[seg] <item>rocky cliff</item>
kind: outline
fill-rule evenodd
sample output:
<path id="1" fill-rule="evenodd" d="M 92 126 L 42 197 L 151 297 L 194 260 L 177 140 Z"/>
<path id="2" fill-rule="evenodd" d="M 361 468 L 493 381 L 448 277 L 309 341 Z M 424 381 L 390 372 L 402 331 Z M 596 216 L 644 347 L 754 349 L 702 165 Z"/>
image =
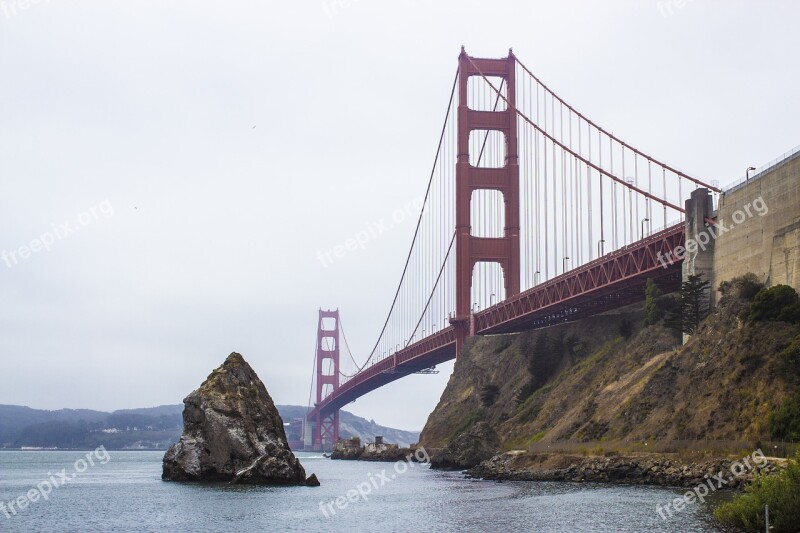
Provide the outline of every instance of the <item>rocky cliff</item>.
<path id="1" fill-rule="evenodd" d="M 757 443 L 758 439 L 780 438 L 770 426 L 774 414 L 790 401 L 798 389 L 798 379 L 786 371 L 789 354 L 800 333 L 799 325 L 776 321 L 750 322 L 742 319 L 742 311 L 750 302 L 734 292 L 728 295 L 684 347 L 675 333 L 661 324 L 644 327 L 642 309 L 634 308 L 540 331 L 471 339 L 457 363 L 446 389 L 421 434 L 420 444 L 433 453 L 434 466 L 439 458 L 453 468 L 474 467 L 480 457 L 454 457 L 452 448 L 486 448 L 486 436 L 472 435 L 474 427 L 483 421 L 498 436 L 494 451 L 548 449 L 549 443 L 607 443 L 605 449 L 643 441 L 675 442 L 705 440 Z"/>
<path id="2" fill-rule="evenodd" d="M 264 385 L 250 366 L 239 353 L 232 353 L 223 364 L 213 372 L 199 388 L 184 399 L 184 430 L 180 440 L 166 452 L 163 462 L 163 479 L 179 481 L 229 482 L 247 484 L 302 485 L 318 483 L 313 475 L 307 481 L 304 468 L 289 449 L 282 420 Z"/>

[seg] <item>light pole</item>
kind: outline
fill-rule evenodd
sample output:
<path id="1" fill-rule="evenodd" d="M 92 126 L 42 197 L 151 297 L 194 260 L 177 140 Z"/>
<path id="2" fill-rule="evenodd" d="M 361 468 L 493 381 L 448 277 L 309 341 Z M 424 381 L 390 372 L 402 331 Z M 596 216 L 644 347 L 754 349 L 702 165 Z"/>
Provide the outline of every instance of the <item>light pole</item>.
<path id="1" fill-rule="evenodd" d="M 650 219 L 648 218 L 644 218 L 641 223 L 641 238 L 644 239 L 644 224 L 650 222 Z"/>
<path id="2" fill-rule="evenodd" d="M 756 169 L 757 168 L 750 166 L 752 167 L 748 167 L 746 171 L 746 180 L 749 180 L 749 175 L 750 171 L 755 171 Z"/>
<path id="3" fill-rule="evenodd" d="M 603 244 L 605 243 L 605 239 L 602 239 L 598 241 L 598 258 L 603 256 Z"/>
<path id="4" fill-rule="evenodd" d="M 494 299 L 496 296 L 495 294 L 491 294 L 490 297 L 490 306 L 493 306 L 494 304 Z"/>
<path id="5" fill-rule="evenodd" d="M 541 272 L 537 270 L 534 274 L 534 285 L 538 285 L 539 276 L 541 273 Z"/>
<path id="6" fill-rule="evenodd" d="M 571 258 L 567 256 L 568 257 L 564 257 L 562 263 L 562 274 L 566 272 L 566 262 Z"/>

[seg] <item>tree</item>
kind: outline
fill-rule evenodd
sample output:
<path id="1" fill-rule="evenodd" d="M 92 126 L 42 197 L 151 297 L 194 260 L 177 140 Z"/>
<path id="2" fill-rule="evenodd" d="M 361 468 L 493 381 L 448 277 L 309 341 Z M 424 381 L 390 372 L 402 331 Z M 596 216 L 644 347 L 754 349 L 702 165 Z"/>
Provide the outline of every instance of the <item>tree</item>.
<path id="1" fill-rule="evenodd" d="M 800 297 L 796 291 L 791 287 L 786 285 L 777 285 L 768 289 L 762 289 L 756 295 L 751 305 L 749 317 L 750 321 L 782 321 L 792 323 L 800 322 Z"/>
<path id="2" fill-rule="evenodd" d="M 671 326 L 688 335 L 694 334 L 701 322 L 710 313 L 709 292 L 710 282 L 702 279 L 702 275 L 697 274 L 688 276 L 687 280 L 682 283 L 681 290 L 679 307 L 677 313 L 673 313 L 668 318 L 668 322 Z"/>
<path id="3" fill-rule="evenodd" d="M 645 290 L 645 325 L 653 325 L 659 322 L 664 317 L 664 312 L 659 303 L 661 292 L 652 279 L 648 278 Z"/>

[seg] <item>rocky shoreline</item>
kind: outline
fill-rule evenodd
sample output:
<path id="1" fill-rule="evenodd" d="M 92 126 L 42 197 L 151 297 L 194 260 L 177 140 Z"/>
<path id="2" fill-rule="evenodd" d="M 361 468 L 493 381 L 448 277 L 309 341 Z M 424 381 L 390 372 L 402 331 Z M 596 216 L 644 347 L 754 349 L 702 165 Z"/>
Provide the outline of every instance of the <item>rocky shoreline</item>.
<path id="1" fill-rule="evenodd" d="M 716 490 L 739 490 L 751 481 L 756 473 L 773 474 L 784 464 L 785 460 L 770 458 L 757 462 L 750 456 L 745 459 L 715 458 L 686 462 L 675 455 L 659 454 L 641 454 L 602 456 L 589 456 L 547 453 L 538 454 L 516 451 L 498 455 L 466 471 L 467 477 L 491 480 L 586 482 L 679 487 L 695 487 L 704 483 L 712 483 Z"/>

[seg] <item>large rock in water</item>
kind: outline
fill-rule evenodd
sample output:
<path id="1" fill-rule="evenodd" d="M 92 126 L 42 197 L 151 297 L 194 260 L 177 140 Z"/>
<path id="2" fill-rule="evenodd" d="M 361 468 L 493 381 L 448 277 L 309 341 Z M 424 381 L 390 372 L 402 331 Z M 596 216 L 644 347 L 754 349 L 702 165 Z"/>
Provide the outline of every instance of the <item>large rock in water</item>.
<path id="1" fill-rule="evenodd" d="M 164 455 L 162 479 L 184 481 L 229 482 L 247 484 L 292 485 L 319 485 L 313 475 L 307 481 L 304 469 L 289 448 L 282 420 L 264 385 L 253 370 L 240 354 L 232 353 L 220 367 L 213 371 L 201 386 L 184 399 L 184 430 L 179 442 L 172 446 Z"/>

